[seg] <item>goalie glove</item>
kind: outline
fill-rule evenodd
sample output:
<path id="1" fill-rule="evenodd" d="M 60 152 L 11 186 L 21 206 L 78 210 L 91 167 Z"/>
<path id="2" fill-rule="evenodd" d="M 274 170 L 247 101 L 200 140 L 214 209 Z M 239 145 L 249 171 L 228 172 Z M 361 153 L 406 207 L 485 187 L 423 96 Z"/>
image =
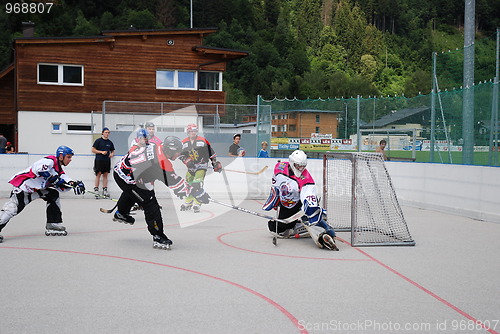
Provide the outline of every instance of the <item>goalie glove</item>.
<path id="1" fill-rule="evenodd" d="M 222 169 L 222 165 L 220 161 L 213 161 L 212 164 L 214 171 L 215 172 L 221 173 Z"/>
<path id="2" fill-rule="evenodd" d="M 191 193 L 193 197 L 194 196 L 197 201 L 203 204 L 208 204 L 210 200 L 210 196 L 204 190 L 199 183 L 194 183 L 191 189 Z"/>
<path id="3" fill-rule="evenodd" d="M 272 210 L 277 208 L 279 204 L 279 192 L 278 188 L 274 187 L 272 187 L 268 198 L 264 204 L 263 206 L 263 210 L 268 211 Z"/>
<path id="4" fill-rule="evenodd" d="M 85 192 L 85 186 L 83 182 L 78 180 L 79 181 L 70 181 L 69 184 L 73 189 L 75 194 L 78 195 L 83 195 Z"/>

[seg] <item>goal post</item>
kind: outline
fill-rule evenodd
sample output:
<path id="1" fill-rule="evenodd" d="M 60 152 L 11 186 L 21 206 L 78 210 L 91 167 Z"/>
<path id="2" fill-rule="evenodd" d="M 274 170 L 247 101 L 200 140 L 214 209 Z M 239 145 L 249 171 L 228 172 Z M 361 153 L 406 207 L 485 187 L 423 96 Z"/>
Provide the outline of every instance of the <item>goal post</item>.
<path id="1" fill-rule="evenodd" d="M 337 231 L 351 231 L 351 245 L 356 246 L 414 246 L 415 242 L 410 235 L 403 213 L 399 204 L 388 172 L 381 154 L 364 152 L 351 152 L 347 153 L 325 153 L 323 161 L 323 204 L 328 213 L 329 221 Z"/>

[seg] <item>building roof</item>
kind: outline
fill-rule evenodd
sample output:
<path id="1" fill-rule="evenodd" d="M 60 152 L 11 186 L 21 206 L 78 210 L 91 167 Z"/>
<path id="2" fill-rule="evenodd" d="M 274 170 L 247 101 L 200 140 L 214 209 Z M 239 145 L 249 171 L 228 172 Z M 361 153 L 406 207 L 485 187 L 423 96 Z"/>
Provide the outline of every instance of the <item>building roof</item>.
<path id="1" fill-rule="evenodd" d="M 366 128 L 372 128 L 370 127 L 378 128 L 383 127 L 401 120 L 410 116 L 430 110 L 430 107 L 426 106 L 422 106 L 424 107 L 402 109 L 392 113 L 386 115 L 372 122 L 361 125 L 361 127 Z"/>
<path id="2" fill-rule="evenodd" d="M 342 113 L 343 111 L 322 110 L 318 109 L 296 109 L 294 110 L 280 110 L 272 111 L 273 115 L 275 113 Z"/>
<path id="3" fill-rule="evenodd" d="M 101 35 L 93 36 L 87 36 L 41 37 L 20 37 L 15 39 L 15 44 L 49 44 L 90 43 L 115 42 L 116 38 L 132 36 L 141 36 L 144 40 L 151 36 L 162 36 L 185 35 L 194 34 L 203 36 L 217 32 L 217 28 L 198 28 L 196 29 L 165 29 L 161 30 L 153 29 L 147 29 L 141 30 L 137 29 L 123 30 L 106 30 L 101 32 Z M 249 52 L 240 50 L 228 49 L 198 45 L 192 48 L 193 51 L 205 55 L 220 56 L 227 60 L 232 60 L 242 58 L 248 56 Z"/>
<path id="4" fill-rule="evenodd" d="M 221 123 L 217 126 L 220 128 L 236 128 L 251 127 L 255 127 L 257 123 L 258 122 L 247 122 L 245 123 L 230 124 L 228 123 Z M 208 128 L 212 128 L 216 127 L 212 124 L 210 125 L 204 125 L 204 127 Z"/>
<path id="5" fill-rule="evenodd" d="M 12 63 L 7 66 L 7 67 L 0 71 L 0 79 L 9 73 L 14 70 L 14 63 Z"/>
<path id="6" fill-rule="evenodd" d="M 203 54 L 210 55 L 222 55 L 225 57 L 223 58 L 231 59 L 235 59 L 245 57 L 249 55 L 249 52 L 240 50 L 229 49 L 213 47 L 201 46 L 196 46 L 192 48 L 192 50 Z"/>

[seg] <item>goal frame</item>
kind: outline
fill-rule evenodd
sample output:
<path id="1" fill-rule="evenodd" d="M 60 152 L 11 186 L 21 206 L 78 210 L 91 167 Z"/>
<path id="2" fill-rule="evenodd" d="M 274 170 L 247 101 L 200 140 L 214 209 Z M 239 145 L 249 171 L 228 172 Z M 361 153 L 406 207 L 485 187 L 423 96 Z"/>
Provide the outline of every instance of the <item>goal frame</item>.
<path id="1" fill-rule="evenodd" d="M 328 211 L 328 189 L 329 185 L 328 174 L 328 159 L 341 159 L 350 161 L 352 168 L 351 178 L 350 182 L 351 186 L 350 201 L 350 227 L 333 227 L 338 232 L 351 232 L 351 244 L 353 247 L 364 246 L 415 246 L 415 242 L 411 237 L 402 211 L 399 205 L 390 176 L 386 168 L 382 156 L 378 157 L 384 169 L 387 178 L 388 186 L 392 191 L 394 202 L 393 208 L 401 220 L 401 222 L 409 239 L 402 241 L 372 242 L 360 242 L 356 236 L 357 233 L 363 233 L 363 227 L 358 227 L 357 197 L 356 195 L 358 171 L 358 162 L 357 155 L 368 154 L 374 157 L 380 155 L 375 153 L 357 152 L 328 152 L 323 155 L 323 206 Z M 385 234 L 382 230 L 377 233 Z M 335 216 L 336 212 L 332 212 L 332 216 Z"/>

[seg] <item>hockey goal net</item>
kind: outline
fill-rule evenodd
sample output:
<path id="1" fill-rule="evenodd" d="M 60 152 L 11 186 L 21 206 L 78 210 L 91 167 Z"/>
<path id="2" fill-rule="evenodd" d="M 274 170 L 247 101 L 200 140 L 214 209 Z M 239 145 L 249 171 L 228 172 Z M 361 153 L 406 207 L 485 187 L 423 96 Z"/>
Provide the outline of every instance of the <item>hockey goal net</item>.
<path id="1" fill-rule="evenodd" d="M 377 153 L 355 152 L 351 153 L 328 153 L 324 155 L 323 166 L 323 204 L 328 213 L 329 223 L 333 225 L 336 231 L 351 231 L 351 245 L 356 246 L 378 246 L 401 245 L 413 246 L 415 243 L 410 234 L 402 211 L 399 204 L 389 175 L 381 155 Z"/>

